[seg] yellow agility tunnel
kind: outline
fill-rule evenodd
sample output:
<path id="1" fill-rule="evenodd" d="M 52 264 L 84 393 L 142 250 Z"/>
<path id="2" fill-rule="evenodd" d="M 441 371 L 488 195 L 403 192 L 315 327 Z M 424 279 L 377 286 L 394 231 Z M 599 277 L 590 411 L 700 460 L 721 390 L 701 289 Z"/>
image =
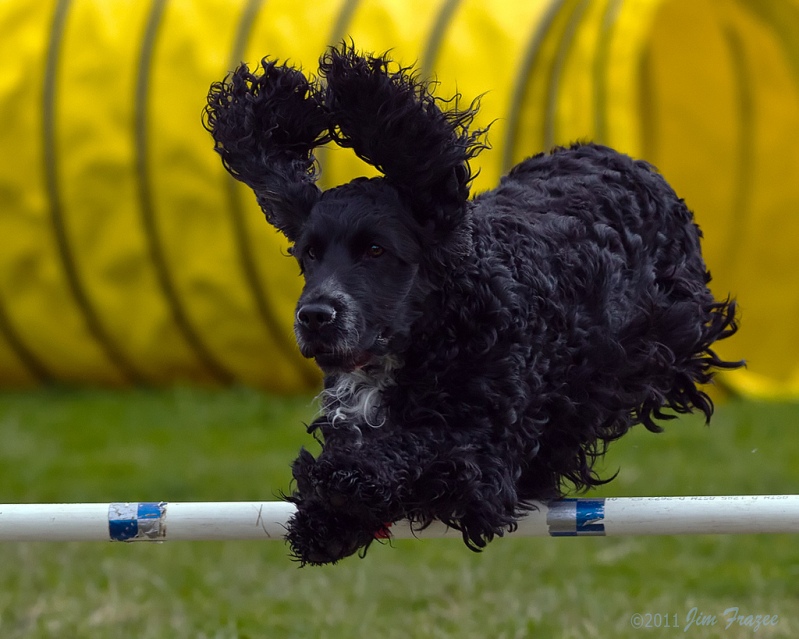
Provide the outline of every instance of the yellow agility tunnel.
<path id="1" fill-rule="evenodd" d="M 325 47 L 349 37 L 364 51 L 393 50 L 393 57 L 439 80 L 441 97 L 460 92 L 467 101 L 484 93 L 478 125 L 490 124 L 490 149 L 479 156 L 475 191 L 491 188 L 510 165 L 533 153 L 577 139 L 593 139 L 655 163 L 694 211 L 705 233 L 705 252 L 718 297 L 733 293 L 742 308 L 742 331 L 718 349 L 726 359 L 747 358 L 748 368 L 722 378 L 731 389 L 759 398 L 799 398 L 799 353 L 791 319 L 799 315 L 796 239 L 799 225 L 799 4 L 794 0 L 384 0 L 297 2 L 293 0 L 4 0 L 0 8 L 0 386 L 19 386 L 50 382 L 103 385 L 240 382 L 282 392 L 306 390 L 319 382 L 314 366 L 300 357 L 293 342 L 292 315 L 301 280 L 280 236 L 267 226 L 250 192 L 227 176 L 200 121 L 208 87 L 244 59 L 253 64 L 265 55 L 292 60 L 312 72 Z M 350 152 L 331 148 L 320 153 L 323 185 L 332 186 L 368 171 Z"/>

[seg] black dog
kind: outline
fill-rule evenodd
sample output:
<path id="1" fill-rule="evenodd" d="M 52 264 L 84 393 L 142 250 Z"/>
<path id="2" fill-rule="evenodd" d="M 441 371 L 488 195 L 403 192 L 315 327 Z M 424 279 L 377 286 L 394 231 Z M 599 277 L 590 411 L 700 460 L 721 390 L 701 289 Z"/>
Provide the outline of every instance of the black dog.
<path id="1" fill-rule="evenodd" d="M 204 120 L 228 171 L 253 189 L 268 221 L 288 237 L 306 282 L 296 311 L 296 335 L 302 354 L 314 358 L 326 374 L 322 414 L 308 429 L 324 439 L 317 459 L 303 449 L 293 466 L 297 511 L 286 534 L 294 554 L 305 564 L 332 563 L 367 546 L 393 522 L 405 518 L 424 526 L 436 518 L 459 530 L 472 550 L 511 529 L 533 500 L 558 499 L 568 487 L 582 489 L 604 483 L 592 466 L 608 445 L 637 423 L 659 432 L 656 422 L 697 408 L 710 418 L 713 403 L 697 385 L 710 382 L 714 369 L 739 366 L 716 357 L 710 346 L 736 330 L 734 303 L 715 301 L 708 289 L 709 276 L 700 254 L 700 233 L 689 210 L 652 166 L 590 143 L 534 156 L 515 167 L 496 188 L 469 201 L 470 161 L 482 148 L 482 131 L 469 132 L 476 108 L 448 110 L 410 70 L 342 45 L 321 58 L 320 81 L 309 81 L 299 70 L 265 60 L 260 75 L 244 65 L 210 91 Z M 322 193 L 315 185 L 314 147 L 333 141 L 379 169 L 385 177 L 357 180 Z"/>

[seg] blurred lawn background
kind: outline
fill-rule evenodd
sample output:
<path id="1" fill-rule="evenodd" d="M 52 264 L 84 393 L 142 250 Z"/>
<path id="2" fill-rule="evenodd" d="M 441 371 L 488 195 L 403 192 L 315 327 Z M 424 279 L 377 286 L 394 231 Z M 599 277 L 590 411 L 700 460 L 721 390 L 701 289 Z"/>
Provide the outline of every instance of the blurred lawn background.
<path id="1" fill-rule="evenodd" d="M 759 637 L 796 637 L 799 633 L 799 545 L 794 535 L 545 539 L 499 539 L 477 556 L 456 540 L 405 541 L 373 546 L 365 559 L 350 558 L 333 567 L 298 569 L 282 542 L 174 542 L 162 544 L 12 543 L 0 544 L 0 637 L 256 638 L 261 637 L 475 637 L 750 637 L 752 628 L 724 627 L 723 611 L 737 606 L 742 614 L 780 615 L 778 625 L 758 629 Z M 301 424 L 316 412 L 312 398 L 273 396 L 249 389 L 211 390 L 180 388 L 169 390 L 47 390 L 0 393 L 0 488 L 3 502 L 270 500 L 289 487 L 289 466 L 300 445 L 315 446 Z M 692 417 L 673 422 L 661 436 L 637 429 L 613 447 L 604 464 L 609 471 L 622 470 L 614 482 L 593 494 L 608 496 L 799 493 L 799 444 L 793 434 L 799 421 L 799 406 L 734 400 L 720 406 L 710 428 Z M 634 613 L 676 615 L 680 628 L 634 629 L 630 622 Z M 693 607 L 720 620 L 715 627 L 683 627 Z"/>

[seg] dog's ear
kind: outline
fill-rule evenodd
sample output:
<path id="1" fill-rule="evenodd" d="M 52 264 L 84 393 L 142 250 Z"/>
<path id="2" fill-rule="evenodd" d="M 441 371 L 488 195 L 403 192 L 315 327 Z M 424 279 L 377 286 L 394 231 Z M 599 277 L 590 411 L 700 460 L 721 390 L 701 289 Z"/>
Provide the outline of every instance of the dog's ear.
<path id="1" fill-rule="evenodd" d="M 456 98 L 454 108 L 444 110 L 440 107 L 449 103 L 433 96 L 430 83 L 422 81 L 411 69 L 394 65 L 386 54 L 379 56 L 358 54 L 351 45 L 344 44 L 328 51 L 320 60 L 320 74 L 326 81 L 324 100 L 335 127 L 331 132 L 334 142 L 343 147 L 352 148 L 359 157 L 377 168 L 403 195 L 410 204 L 418 220 L 424 224 L 432 223 L 438 232 L 448 233 L 457 229 L 463 223 L 472 176 L 467 162 L 486 146 L 481 140 L 485 130 L 470 132 L 469 127 L 477 111 L 477 100 L 464 110 L 458 110 Z"/>
<path id="2" fill-rule="evenodd" d="M 242 64 L 222 82 L 214 83 L 210 88 L 203 118 L 204 125 L 212 134 L 225 167 L 233 176 L 253 189 L 268 222 L 294 241 L 321 192 L 315 185 L 317 175 L 313 149 L 329 140 L 330 123 L 317 89 L 301 71 L 287 65 L 264 59 L 261 64 L 262 72 L 251 73 L 247 65 Z"/>

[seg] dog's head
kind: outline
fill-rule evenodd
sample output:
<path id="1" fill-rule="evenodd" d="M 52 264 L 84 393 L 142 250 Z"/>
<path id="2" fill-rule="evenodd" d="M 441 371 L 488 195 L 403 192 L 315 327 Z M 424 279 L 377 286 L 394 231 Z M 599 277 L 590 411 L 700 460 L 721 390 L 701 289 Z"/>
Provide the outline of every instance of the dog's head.
<path id="1" fill-rule="evenodd" d="M 300 265 L 306 283 L 296 309 L 295 330 L 301 352 L 307 357 L 314 357 L 324 371 L 348 371 L 376 364 L 385 356 L 400 349 L 427 287 L 420 271 L 425 244 L 422 228 L 416 223 L 396 190 L 381 178 L 369 180 L 359 180 L 326 192 L 313 207 L 291 250 Z"/>
<path id="2" fill-rule="evenodd" d="M 442 271 L 470 249 L 467 199 L 472 176 L 467 162 L 485 146 L 478 141 L 484 131 L 468 132 L 477 107 L 444 111 L 426 83 L 421 82 L 408 68 L 395 67 L 386 56 L 360 55 L 347 45 L 330 50 L 320 61 L 320 81 L 310 81 L 297 69 L 264 60 L 260 76 L 242 65 L 229 78 L 211 87 L 205 121 L 230 174 L 252 187 L 268 221 L 295 243 L 291 249 L 307 282 L 296 309 L 296 335 L 303 355 L 314 358 L 326 372 L 350 371 L 379 363 L 385 355 L 400 350 L 426 293 L 435 288 Z M 332 140 L 382 171 L 384 177 L 358 180 L 322 193 L 316 186 L 315 147 Z"/>

